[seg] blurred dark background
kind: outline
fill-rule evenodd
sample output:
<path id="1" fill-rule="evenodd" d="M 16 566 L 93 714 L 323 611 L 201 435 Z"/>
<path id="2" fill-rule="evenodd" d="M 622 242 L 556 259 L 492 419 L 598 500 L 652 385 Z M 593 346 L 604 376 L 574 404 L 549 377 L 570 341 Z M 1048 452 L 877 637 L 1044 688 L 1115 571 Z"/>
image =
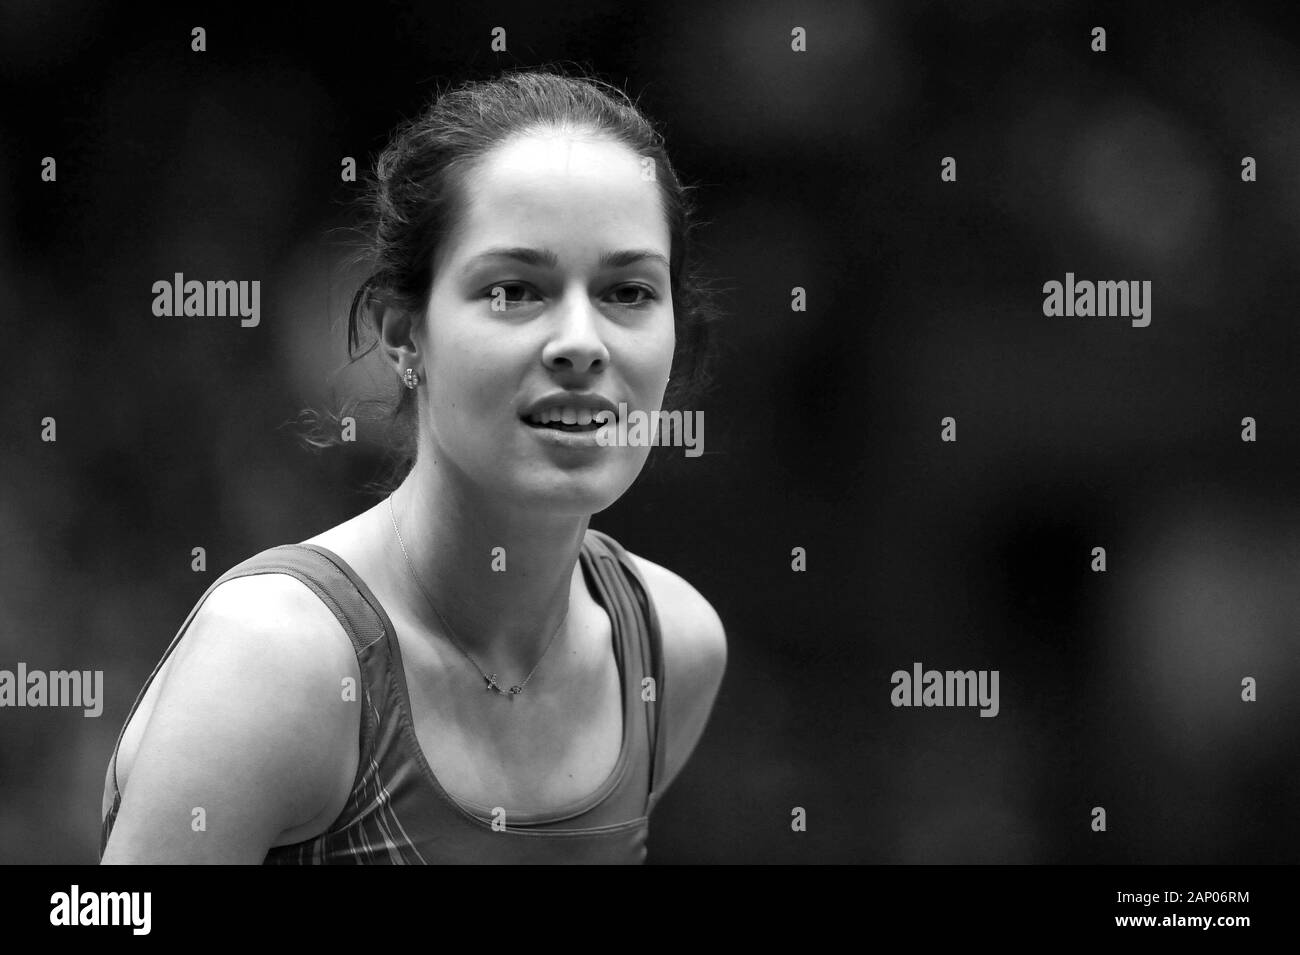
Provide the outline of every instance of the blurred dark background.
<path id="1" fill-rule="evenodd" d="M 650 862 L 1294 863 L 1298 858 L 1300 547 L 1297 290 L 1300 273 L 1300 48 L 1288 5 L 992 2 L 815 4 L 735 2 L 625 10 L 617 2 L 533 6 L 370 3 L 341 12 L 265 6 L 144 10 L 99 3 L 4 3 L 0 31 L 0 290 L 6 354 L 0 379 L 0 668 L 104 670 L 105 711 L 0 709 L 0 862 L 95 862 L 106 761 L 136 693 L 195 601 L 219 573 L 263 548 L 304 539 L 361 511 L 380 456 L 371 444 L 311 455 L 283 424 L 323 395 L 346 357 L 342 319 L 354 280 L 338 237 L 355 185 L 339 182 L 341 157 L 367 161 L 438 86 L 508 66 L 579 60 L 628 90 L 665 129 L 674 163 L 701 188 L 703 264 L 727 291 L 703 457 L 663 456 L 594 526 L 690 580 L 715 604 L 730 634 L 729 669 L 708 732 L 652 822 Z M 151 284 L 173 275 L 262 280 L 262 321 L 153 317 Z M 937 669 L 999 669 L 1001 710 L 892 708 L 890 674 L 916 661 Z M 1151 280 L 1152 320 L 1044 317 L 1042 285 L 1070 271 L 1082 279 Z M 509 54 L 489 50 L 492 27 L 506 27 Z M 208 573 L 190 571 L 191 547 L 207 547 Z M 958 182 L 940 182 L 941 157 L 957 158 Z M 942 417 L 958 419 L 958 442 L 939 441 Z M 191 27 L 206 27 L 208 52 L 190 52 Z M 58 443 L 40 441 L 42 417 L 57 418 Z M 792 547 L 808 548 L 808 572 L 791 572 Z M 1258 703 L 1240 701 L 1242 677 L 1258 680 Z M 1091 832 L 1091 807 L 1106 807 L 1108 832 Z M 808 311 L 790 311 L 791 287 L 807 288 Z M 1089 570 L 1093 546 L 1107 548 L 1108 572 Z M 57 157 L 57 183 L 40 181 L 43 156 Z M 1259 181 L 1242 183 L 1240 160 L 1255 156 Z M 1240 440 L 1242 417 L 1258 420 L 1258 442 Z M 1091 52 L 1092 27 L 1107 28 L 1107 52 Z M 794 26 L 807 29 L 807 53 L 789 49 Z M 790 831 L 794 806 L 807 809 L 808 831 Z"/>

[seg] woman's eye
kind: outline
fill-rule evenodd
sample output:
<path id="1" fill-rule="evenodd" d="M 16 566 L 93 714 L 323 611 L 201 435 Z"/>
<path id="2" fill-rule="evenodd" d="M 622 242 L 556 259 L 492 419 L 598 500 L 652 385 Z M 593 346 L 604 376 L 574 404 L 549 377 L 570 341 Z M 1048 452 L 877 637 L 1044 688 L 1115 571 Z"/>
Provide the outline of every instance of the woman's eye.
<path id="1" fill-rule="evenodd" d="M 487 291 L 486 296 L 494 301 L 499 301 L 510 304 L 521 304 L 526 300 L 519 296 L 526 294 L 534 294 L 528 286 L 518 282 L 504 282 L 493 286 Z"/>
<path id="2" fill-rule="evenodd" d="M 616 290 L 614 294 L 619 304 L 629 306 L 639 306 L 647 303 L 656 297 L 653 291 L 647 287 L 639 285 L 625 285 Z M 635 298 L 638 293 L 644 297 L 639 299 Z M 633 296 L 630 300 L 625 296 Z"/>
<path id="3" fill-rule="evenodd" d="M 526 284 L 518 282 L 504 282 L 493 285 L 483 295 L 493 302 L 501 302 L 503 306 L 524 304 L 540 300 L 536 292 Z M 658 298 L 653 290 L 643 285 L 624 285 L 616 289 L 612 294 L 616 304 L 627 307 L 641 307 Z"/>

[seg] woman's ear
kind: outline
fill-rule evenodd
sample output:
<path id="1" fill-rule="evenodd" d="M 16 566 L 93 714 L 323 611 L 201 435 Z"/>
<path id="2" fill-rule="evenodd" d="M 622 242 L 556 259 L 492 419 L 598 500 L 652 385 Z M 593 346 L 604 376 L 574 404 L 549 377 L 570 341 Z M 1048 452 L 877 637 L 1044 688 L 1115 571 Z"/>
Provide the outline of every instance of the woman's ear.
<path id="1" fill-rule="evenodd" d="M 379 339 L 386 357 L 399 376 L 405 368 L 413 367 L 419 359 L 419 347 L 414 334 L 416 324 L 410 313 L 380 300 L 376 300 L 370 306 L 375 324 L 379 331 Z"/>

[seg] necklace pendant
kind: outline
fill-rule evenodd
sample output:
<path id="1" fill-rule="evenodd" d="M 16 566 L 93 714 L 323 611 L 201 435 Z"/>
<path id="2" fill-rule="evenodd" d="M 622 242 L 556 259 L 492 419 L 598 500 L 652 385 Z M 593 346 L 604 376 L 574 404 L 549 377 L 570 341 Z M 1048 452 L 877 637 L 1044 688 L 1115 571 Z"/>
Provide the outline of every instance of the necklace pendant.
<path id="1" fill-rule="evenodd" d="M 510 693 L 512 697 L 521 693 L 522 691 L 522 685 L 515 685 L 510 688 Z"/>
<path id="2" fill-rule="evenodd" d="M 485 677 L 486 685 L 486 689 L 490 691 L 495 690 L 499 693 L 504 693 L 496 682 L 496 675 L 494 674 Z"/>

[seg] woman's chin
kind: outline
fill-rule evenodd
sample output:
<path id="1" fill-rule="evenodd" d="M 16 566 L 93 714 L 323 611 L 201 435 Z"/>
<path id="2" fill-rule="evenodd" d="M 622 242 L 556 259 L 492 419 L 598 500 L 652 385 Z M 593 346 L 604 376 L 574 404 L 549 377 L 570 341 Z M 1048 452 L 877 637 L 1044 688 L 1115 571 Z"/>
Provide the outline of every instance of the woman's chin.
<path id="1" fill-rule="evenodd" d="M 608 473 L 575 474 L 571 472 L 552 475 L 536 475 L 534 479 L 525 482 L 512 497 L 526 508 L 536 510 L 549 516 L 587 516 L 604 510 L 617 501 L 631 485 L 635 475 L 628 479 L 620 480 Z"/>

